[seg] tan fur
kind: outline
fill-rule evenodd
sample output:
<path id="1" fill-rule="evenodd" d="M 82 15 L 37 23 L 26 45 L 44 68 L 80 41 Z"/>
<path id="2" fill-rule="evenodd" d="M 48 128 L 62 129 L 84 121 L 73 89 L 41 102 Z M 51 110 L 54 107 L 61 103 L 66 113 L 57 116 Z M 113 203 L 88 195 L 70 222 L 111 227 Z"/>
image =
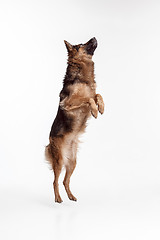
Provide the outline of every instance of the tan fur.
<path id="1" fill-rule="evenodd" d="M 94 80 L 94 64 L 92 60 L 91 56 L 86 54 L 84 47 L 81 47 L 78 52 L 72 47 L 72 45 L 65 41 L 65 43 L 69 53 L 68 63 L 71 65 L 72 75 L 73 79 L 76 76 L 80 81 L 67 87 L 67 91 L 69 91 L 69 95 L 65 96 L 60 102 L 60 108 L 66 113 L 68 117 L 72 117 L 74 119 L 72 127 L 72 132 L 66 134 L 60 137 L 56 137 L 50 138 L 50 142 L 45 151 L 46 158 L 51 165 L 54 172 L 55 178 L 53 183 L 55 195 L 55 201 L 60 203 L 62 200 L 59 193 L 58 180 L 62 167 L 65 166 L 66 170 L 66 174 L 63 183 L 65 187 L 69 199 L 76 201 L 77 200 L 73 195 L 70 190 L 69 186 L 70 178 L 75 168 L 76 164 L 76 158 L 79 139 L 78 141 L 79 135 L 83 133 L 86 127 L 86 121 L 92 114 L 96 119 L 98 115 L 98 111 L 102 114 L 104 111 L 104 104 L 102 96 L 100 94 L 96 94 L 96 84 Z M 58 133 L 61 134 L 61 132 Z"/>

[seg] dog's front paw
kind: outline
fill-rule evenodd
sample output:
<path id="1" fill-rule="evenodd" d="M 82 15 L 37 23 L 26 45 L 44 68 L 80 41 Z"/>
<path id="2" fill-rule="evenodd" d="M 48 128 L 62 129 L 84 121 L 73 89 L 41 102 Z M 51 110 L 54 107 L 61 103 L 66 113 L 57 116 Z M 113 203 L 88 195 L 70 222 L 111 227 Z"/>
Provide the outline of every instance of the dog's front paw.
<path id="1" fill-rule="evenodd" d="M 89 102 L 91 110 L 91 113 L 93 117 L 97 118 L 98 114 L 98 109 L 95 103 L 94 99 L 90 98 Z"/>
<path id="2" fill-rule="evenodd" d="M 101 114 L 105 113 L 104 112 L 104 103 L 100 103 L 99 105 L 98 103 L 98 109 Z"/>
<path id="3" fill-rule="evenodd" d="M 96 103 L 98 106 L 98 110 L 102 115 L 104 112 L 104 102 L 102 96 L 99 94 L 97 94 L 96 97 Z"/>
<path id="4" fill-rule="evenodd" d="M 97 118 L 98 116 L 98 110 L 99 109 L 95 108 L 91 110 L 91 113 L 94 118 Z"/>

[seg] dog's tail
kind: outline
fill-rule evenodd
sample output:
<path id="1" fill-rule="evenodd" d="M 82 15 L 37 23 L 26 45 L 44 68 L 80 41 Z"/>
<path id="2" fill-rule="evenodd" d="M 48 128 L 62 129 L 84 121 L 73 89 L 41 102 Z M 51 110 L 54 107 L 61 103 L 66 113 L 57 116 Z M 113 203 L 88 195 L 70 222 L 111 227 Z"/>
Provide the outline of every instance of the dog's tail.
<path id="1" fill-rule="evenodd" d="M 50 169 L 54 169 L 55 165 L 59 163 L 59 161 L 61 158 L 61 152 L 60 152 L 58 143 L 60 143 L 56 140 L 58 139 L 50 139 L 50 143 L 45 147 L 45 155 L 46 161 L 50 164 L 52 168 Z"/>
<path id="2" fill-rule="evenodd" d="M 45 158 L 47 162 L 48 163 L 49 163 L 51 171 L 53 168 L 53 159 L 51 147 L 51 144 L 48 144 L 45 148 Z"/>

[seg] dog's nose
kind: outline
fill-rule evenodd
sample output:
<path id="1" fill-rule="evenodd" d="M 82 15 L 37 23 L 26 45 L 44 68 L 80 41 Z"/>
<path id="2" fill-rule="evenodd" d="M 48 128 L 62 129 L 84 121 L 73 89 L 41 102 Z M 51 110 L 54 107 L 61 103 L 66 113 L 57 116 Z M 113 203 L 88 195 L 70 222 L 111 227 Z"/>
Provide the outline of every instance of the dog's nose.
<path id="1" fill-rule="evenodd" d="M 94 37 L 90 39 L 89 42 L 92 43 L 93 46 L 97 46 L 97 39 Z"/>
<path id="2" fill-rule="evenodd" d="M 93 41 L 97 41 L 95 37 L 92 38 Z"/>

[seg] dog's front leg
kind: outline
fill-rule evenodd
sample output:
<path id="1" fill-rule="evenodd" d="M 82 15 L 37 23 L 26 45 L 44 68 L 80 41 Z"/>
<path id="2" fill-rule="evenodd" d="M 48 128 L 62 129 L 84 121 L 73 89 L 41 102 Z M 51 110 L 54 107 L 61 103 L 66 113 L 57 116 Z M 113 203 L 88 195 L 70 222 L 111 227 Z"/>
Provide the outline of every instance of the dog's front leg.
<path id="1" fill-rule="evenodd" d="M 62 110 L 69 111 L 73 111 L 71 110 L 77 109 L 81 107 L 86 104 L 87 99 L 85 98 L 72 98 L 74 97 L 68 98 L 68 97 L 66 98 L 60 102 L 60 106 Z"/>
<path id="2" fill-rule="evenodd" d="M 88 105 L 90 107 L 92 115 L 96 118 L 97 118 L 98 114 L 98 110 L 94 99 L 92 98 L 77 98 L 75 99 L 71 98 L 69 99 L 64 99 L 64 100 L 60 102 L 60 105 L 61 109 L 68 111 L 71 111 Z"/>
<path id="3" fill-rule="evenodd" d="M 100 94 L 96 94 L 95 99 L 96 104 L 98 105 L 98 109 L 101 114 L 105 113 L 104 112 L 104 102 L 102 96 Z"/>

